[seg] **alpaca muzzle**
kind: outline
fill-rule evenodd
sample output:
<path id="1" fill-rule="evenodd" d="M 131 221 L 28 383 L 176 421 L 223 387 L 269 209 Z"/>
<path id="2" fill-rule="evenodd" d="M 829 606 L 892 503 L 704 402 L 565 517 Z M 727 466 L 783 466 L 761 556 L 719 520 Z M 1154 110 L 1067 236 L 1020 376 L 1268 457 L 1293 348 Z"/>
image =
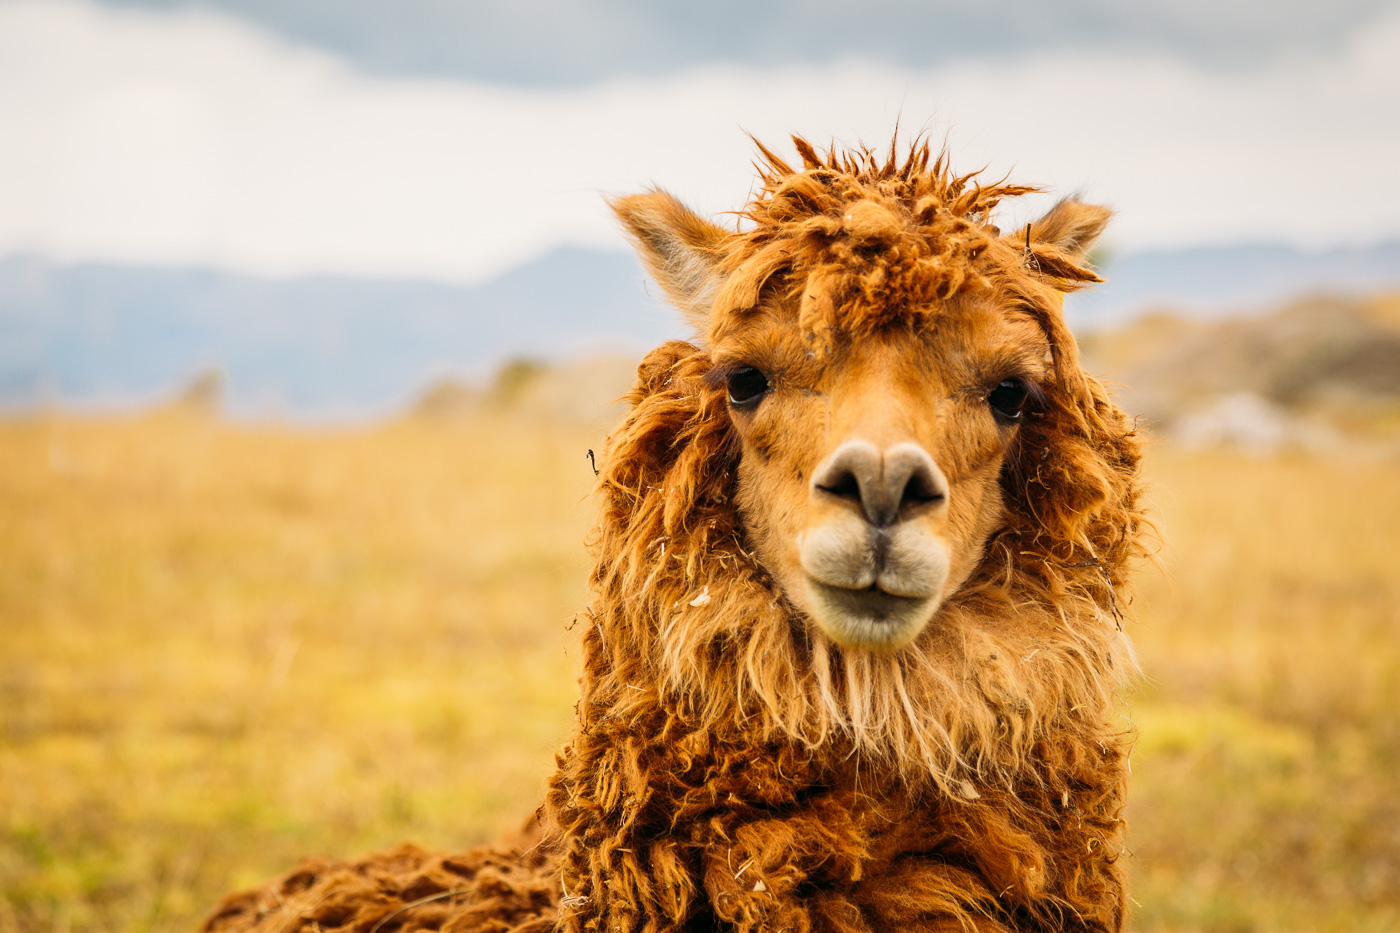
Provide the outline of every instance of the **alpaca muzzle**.
<path id="1" fill-rule="evenodd" d="M 799 540 L 799 556 L 816 623 L 840 645 L 890 650 L 909 643 L 936 610 L 951 568 L 948 547 L 939 533 L 948 505 L 948 483 L 930 455 L 916 443 L 902 442 L 883 449 L 866 440 L 850 440 L 840 445 L 814 472 L 810 487 L 812 522 Z"/>

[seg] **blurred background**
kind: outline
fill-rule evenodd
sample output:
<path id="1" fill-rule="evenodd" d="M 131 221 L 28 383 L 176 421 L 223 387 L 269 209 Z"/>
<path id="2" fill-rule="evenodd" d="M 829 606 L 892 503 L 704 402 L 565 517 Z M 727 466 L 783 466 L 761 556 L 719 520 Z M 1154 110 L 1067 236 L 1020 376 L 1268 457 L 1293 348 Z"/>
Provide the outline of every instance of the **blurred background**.
<path id="1" fill-rule="evenodd" d="M 984 4 L 902 0 L 682 4 L 584 0 L 0 0 L 0 931 L 192 929 L 225 891 L 289 869 L 305 854 L 351 856 L 409 839 L 437 848 L 463 847 L 515 826 L 532 810 L 572 714 L 577 653 L 567 626 L 585 598 L 590 449 L 600 449 L 640 352 L 685 330 L 644 277 L 609 216 L 605 198 L 658 184 L 722 223 L 753 191 L 754 137 L 788 155 L 788 135 L 885 148 L 894 132 L 947 145 L 955 167 L 1046 186 L 998 219 L 1007 229 L 1073 193 L 1118 211 L 1096 258 L 1109 282 L 1067 305 L 1089 364 L 1143 420 L 1161 545 L 1137 592 L 1134 627 L 1145 674 L 1124 712 L 1138 732 L 1130 843 L 1138 931 L 1400 930 L 1400 234 L 1400 3 L 1388 0 L 1125 4 L 1102 0 Z"/>

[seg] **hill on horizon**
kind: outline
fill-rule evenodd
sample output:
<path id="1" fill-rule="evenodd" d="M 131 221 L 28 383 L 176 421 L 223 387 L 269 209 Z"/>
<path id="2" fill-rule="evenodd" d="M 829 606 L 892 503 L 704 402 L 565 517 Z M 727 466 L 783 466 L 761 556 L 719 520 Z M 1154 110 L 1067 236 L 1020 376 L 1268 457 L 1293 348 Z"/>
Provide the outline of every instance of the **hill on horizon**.
<path id="1" fill-rule="evenodd" d="M 233 417 L 352 422 L 405 410 L 428 387 L 445 379 L 480 384 L 513 358 L 555 363 L 592 355 L 639 355 L 664 340 L 687 337 L 686 328 L 629 254 L 566 248 L 475 287 L 421 281 L 320 277 L 274 280 L 206 269 L 150 268 L 98 264 L 60 265 L 32 256 L 0 260 L 0 411 L 25 411 L 54 406 L 84 410 L 118 410 L 145 406 L 174 397 L 205 373 L 221 373 L 225 411 Z M 1362 249 L 1309 254 L 1283 247 L 1251 246 L 1110 256 L 1105 264 L 1106 284 L 1066 302 L 1070 324 L 1083 333 L 1114 329 L 1157 309 L 1207 319 L 1263 309 L 1305 293 L 1361 294 L 1400 286 L 1399 242 Z"/>

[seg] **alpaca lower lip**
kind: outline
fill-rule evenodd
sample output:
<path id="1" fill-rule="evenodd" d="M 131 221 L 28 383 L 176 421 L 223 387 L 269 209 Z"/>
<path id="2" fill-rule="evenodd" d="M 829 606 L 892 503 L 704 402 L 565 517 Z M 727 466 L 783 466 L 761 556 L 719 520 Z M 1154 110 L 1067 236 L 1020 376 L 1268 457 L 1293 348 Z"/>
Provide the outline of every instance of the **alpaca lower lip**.
<path id="1" fill-rule="evenodd" d="M 874 586 L 862 589 L 851 589 L 823 584 L 817 584 L 825 599 L 848 610 L 852 614 L 866 616 L 878 621 L 894 620 L 905 616 L 913 609 L 926 603 L 928 599 L 895 595 L 884 591 Z"/>

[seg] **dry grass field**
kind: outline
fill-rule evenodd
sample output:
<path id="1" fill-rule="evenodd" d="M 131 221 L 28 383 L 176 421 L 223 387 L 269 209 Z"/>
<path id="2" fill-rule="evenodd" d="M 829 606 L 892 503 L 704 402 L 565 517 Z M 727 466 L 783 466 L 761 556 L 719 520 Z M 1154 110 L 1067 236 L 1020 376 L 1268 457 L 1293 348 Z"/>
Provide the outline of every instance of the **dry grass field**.
<path id="1" fill-rule="evenodd" d="M 516 826 L 531 810 L 571 715 L 577 654 L 566 626 L 583 603 L 591 476 L 583 451 L 601 446 L 601 428 L 581 423 L 514 423 L 488 414 L 449 423 L 419 420 L 352 430 L 301 432 L 169 413 L 128 419 L 45 418 L 0 423 L 0 931 L 190 931 L 223 892 L 289 869 L 304 854 L 350 855 L 412 839 L 430 847 L 462 847 Z M 1164 445 L 1152 451 L 1151 477 L 1164 534 L 1159 568 L 1145 570 L 1132 622 L 1146 676 L 1127 709 L 1139 732 L 1131 812 L 1136 931 L 1392 931 L 1400 921 L 1400 463 L 1322 457 L 1269 459 L 1177 452 Z"/>

